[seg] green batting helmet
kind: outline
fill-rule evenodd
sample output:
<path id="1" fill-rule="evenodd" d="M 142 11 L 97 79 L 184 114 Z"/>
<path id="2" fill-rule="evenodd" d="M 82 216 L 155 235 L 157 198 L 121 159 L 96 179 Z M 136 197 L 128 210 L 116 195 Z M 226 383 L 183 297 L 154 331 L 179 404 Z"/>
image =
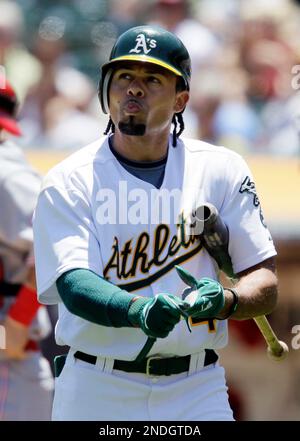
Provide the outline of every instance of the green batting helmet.
<path id="1" fill-rule="evenodd" d="M 99 97 L 102 109 L 104 113 L 109 113 L 109 107 L 108 94 L 110 82 L 114 68 L 116 64 L 125 61 L 135 61 L 151 63 L 162 67 L 182 78 L 185 90 L 189 90 L 189 86 L 191 75 L 191 64 L 189 54 L 186 48 L 178 37 L 162 28 L 157 26 L 138 26 L 128 30 L 118 38 L 111 52 L 109 61 L 102 66 L 101 71 L 101 77 L 99 85 Z"/>

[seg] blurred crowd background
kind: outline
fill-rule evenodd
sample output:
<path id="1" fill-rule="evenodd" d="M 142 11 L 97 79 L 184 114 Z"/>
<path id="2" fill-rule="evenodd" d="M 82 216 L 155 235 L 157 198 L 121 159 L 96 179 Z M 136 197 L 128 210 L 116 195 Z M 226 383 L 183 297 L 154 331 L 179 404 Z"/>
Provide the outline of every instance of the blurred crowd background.
<path id="1" fill-rule="evenodd" d="M 135 24 L 157 23 L 177 34 L 183 41 L 191 54 L 193 71 L 191 100 L 185 115 L 186 135 L 199 137 L 210 142 L 227 146 L 240 152 L 251 152 L 274 155 L 293 156 L 299 154 L 300 111 L 297 90 L 300 85 L 300 37 L 299 33 L 300 9 L 297 1 L 281 0 L 183 0 L 20 0 L 16 1 L 0 1 L 0 64 L 5 66 L 8 76 L 19 95 L 21 103 L 20 119 L 24 134 L 22 145 L 27 148 L 76 149 L 98 137 L 106 123 L 100 113 L 96 93 L 100 65 L 107 59 L 113 44 L 119 34 Z"/>
<path id="2" fill-rule="evenodd" d="M 18 94 L 20 103 L 19 120 L 24 135 L 18 141 L 42 173 L 64 156 L 101 136 L 109 119 L 101 113 L 97 95 L 97 86 L 101 64 L 107 60 L 111 49 L 118 35 L 136 24 L 157 23 L 177 34 L 188 48 L 192 59 L 192 78 L 190 102 L 184 114 L 185 136 L 194 137 L 235 150 L 248 158 L 256 179 L 269 224 L 278 249 L 278 268 L 281 295 L 278 308 L 269 318 L 278 335 L 291 347 L 288 360 L 280 364 L 267 360 L 264 342 L 253 321 L 231 322 L 230 345 L 222 354 L 223 362 L 226 367 L 231 401 L 237 418 L 243 420 L 300 420 L 300 349 L 292 344 L 294 326 L 300 324 L 300 129 L 300 1 L 292 0 L 34 0 L 0 1 L 0 64 Z M 45 342 L 45 353 L 55 352 L 52 341 Z"/>

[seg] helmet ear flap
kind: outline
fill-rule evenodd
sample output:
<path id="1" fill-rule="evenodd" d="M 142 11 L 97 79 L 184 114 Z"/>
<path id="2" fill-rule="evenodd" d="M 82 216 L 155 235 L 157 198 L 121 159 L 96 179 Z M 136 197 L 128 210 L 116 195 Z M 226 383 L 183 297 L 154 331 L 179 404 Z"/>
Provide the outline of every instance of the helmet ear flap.
<path id="1" fill-rule="evenodd" d="M 112 77 L 113 69 L 111 68 L 104 72 L 102 70 L 102 73 L 99 84 L 98 92 L 98 96 L 102 109 L 102 110 L 105 114 L 109 114 L 110 113 L 109 108 L 109 90 L 110 82 Z"/>

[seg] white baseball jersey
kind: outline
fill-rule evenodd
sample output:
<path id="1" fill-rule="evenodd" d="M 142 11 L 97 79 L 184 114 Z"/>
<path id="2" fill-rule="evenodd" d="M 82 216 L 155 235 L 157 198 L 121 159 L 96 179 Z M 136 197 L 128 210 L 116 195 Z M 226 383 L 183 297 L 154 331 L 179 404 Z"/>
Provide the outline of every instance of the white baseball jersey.
<path id="1" fill-rule="evenodd" d="M 0 143 L 0 180 L 1 202 L 0 231 L 0 254 L 3 267 L 5 281 L 12 283 L 23 283 L 28 271 L 26 261 L 32 253 L 33 232 L 32 231 L 32 215 L 41 185 L 41 178 L 30 166 L 26 160 L 22 151 L 15 144 L 10 141 Z"/>
<path id="2" fill-rule="evenodd" d="M 276 254 L 270 234 L 264 223 L 252 176 L 243 159 L 237 154 L 225 148 L 217 147 L 200 141 L 187 139 L 179 140 L 176 148 L 172 147 L 170 138 L 168 155 L 163 183 L 160 190 L 130 174 L 118 161 L 109 149 L 108 138 L 104 137 L 77 152 L 52 169 L 45 178 L 36 209 L 34 221 L 35 249 L 39 301 L 48 304 L 59 304 L 59 318 L 56 330 L 57 342 L 90 354 L 133 361 L 148 339 L 142 330 L 134 328 L 112 328 L 91 323 L 68 312 L 58 294 L 55 282 L 60 275 L 69 270 L 77 268 L 88 269 L 126 290 L 137 295 L 152 297 L 159 293 L 169 293 L 180 297 L 185 286 L 174 269 L 175 264 L 181 265 L 197 277 L 218 278 L 218 271 L 215 263 L 189 228 L 189 219 L 194 208 L 207 202 L 215 206 L 229 229 L 229 250 L 236 273 L 252 266 Z M 191 334 L 188 329 L 183 319 L 165 339 L 157 339 L 149 355 L 184 355 L 196 353 L 204 349 L 219 349 L 227 344 L 227 321 L 212 320 L 193 324 Z"/>
<path id="3" fill-rule="evenodd" d="M 1 206 L 0 221 L 0 264 L 4 281 L 14 284 L 22 284 L 27 276 L 28 272 L 28 266 L 33 265 L 33 245 L 32 214 L 34 210 L 37 198 L 41 185 L 41 177 L 32 168 L 25 158 L 22 150 L 11 141 L 6 141 L 0 144 L 0 202 Z M 30 327 L 30 337 L 35 340 L 39 340 L 47 336 L 51 330 L 51 325 L 47 314 L 44 308 L 40 308 Z M 0 320 L 4 319 L 10 306 L 14 303 L 15 297 L 3 297 L 2 304 L 0 310 Z"/>

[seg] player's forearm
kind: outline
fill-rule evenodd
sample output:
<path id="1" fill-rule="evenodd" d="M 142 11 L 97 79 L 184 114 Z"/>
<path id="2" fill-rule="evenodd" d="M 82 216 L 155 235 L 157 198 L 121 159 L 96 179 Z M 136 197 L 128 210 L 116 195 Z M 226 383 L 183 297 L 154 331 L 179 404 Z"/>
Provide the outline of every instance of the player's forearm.
<path id="1" fill-rule="evenodd" d="M 129 327 L 133 325 L 128 321 L 128 310 L 134 296 L 90 271 L 85 269 L 76 269 L 64 273 L 56 282 L 57 288 L 61 298 L 67 309 L 72 313 L 90 322 L 104 326 L 121 327 Z"/>
<path id="2" fill-rule="evenodd" d="M 239 299 L 237 309 L 230 317 L 231 319 L 242 320 L 268 314 L 275 308 L 277 300 L 277 278 L 274 272 L 267 268 L 259 268 L 241 277 L 240 279 L 234 288 L 238 295 Z M 226 316 L 234 297 L 230 291 L 225 291 L 225 304 L 224 309 L 219 316 Z"/>

